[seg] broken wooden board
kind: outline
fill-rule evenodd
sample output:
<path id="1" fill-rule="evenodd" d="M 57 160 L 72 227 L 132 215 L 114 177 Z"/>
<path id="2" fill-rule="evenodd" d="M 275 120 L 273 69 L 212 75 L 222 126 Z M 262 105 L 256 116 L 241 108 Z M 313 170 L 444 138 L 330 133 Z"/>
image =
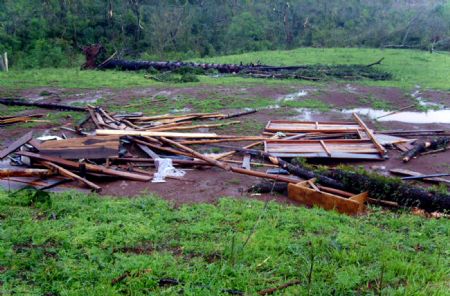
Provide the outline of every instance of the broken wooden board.
<path id="1" fill-rule="evenodd" d="M 401 151 L 404 152 L 411 150 L 414 146 L 413 143 L 417 140 L 413 140 L 409 141 L 400 143 L 395 143 L 394 146 Z"/>
<path id="2" fill-rule="evenodd" d="M 423 174 L 418 172 L 412 171 L 406 169 L 402 169 L 398 168 L 396 169 L 391 169 L 390 172 L 394 174 L 405 176 L 422 176 Z M 433 177 L 431 178 L 425 178 L 421 180 L 426 181 L 427 181 L 435 183 L 444 183 L 448 185 L 450 185 L 450 180 L 438 177 Z"/>
<path id="3" fill-rule="evenodd" d="M 21 168 L 0 168 L 0 179 L 2 178 L 19 177 L 48 177 L 54 175 L 54 172 L 50 170 L 46 169 Z"/>
<path id="4" fill-rule="evenodd" d="M 324 122 L 302 121 L 295 121 L 275 120 L 273 121 L 269 121 L 266 126 L 265 131 L 272 132 L 294 132 L 298 133 L 311 132 L 333 133 L 344 132 L 356 132 L 361 129 L 358 123 L 354 122 Z"/>
<path id="5" fill-rule="evenodd" d="M 405 143 L 410 143 L 415 141 L 417 139 L 409 139 L 395 136 L 382 134 L 375 134 L 375 137 L 380 144 L 384 146 L 387 145 L 391 145 Z"/>
<path id="6" fill-rule="evenodd" d="M 35 118 L 40 118 L 44 116 L 45 115 L 39 114 L 35 114 L 37 115 L 33 115 L 13 116 L 8 116 L 0 117 L 0 125 L 5 125 L 17 123 L 24 123 L 32 121 L 43 122 L 51 122 L 47 120 L 35 120 Z"/>
<path id="7" fill-rule="evenodd" d="M 144 136 L 157 137 L 180 138 L 219 138 L 221 137 L 214 133 L 187 133 L 165 132 L 142 131 L 128 130 L 107 130 L 97 129 L 95 134 L 99 136 L 110 135 L 133 136 Z"/>
<path id="8" fill-rule="evenodd" d="M 6 148 L 1 151 L 0 152 L 0 159 L 6 158 L 5 157 L 21 147 L 31 140 L 33 135 L 32 130 L 21 137 L 11 144 Z"/>
<path id="9" fill-rule="evenodd" d="M 315 179 L 304 181 L 296 184 L 288 183 L 288 197 L 308 206 L 317 206 L 327 210 L 335 210 L 341 213 L 349 215 L 356 215 L 364 213 L 366 209 L 365 203 L 368 198 L 368 193 L 366 192 L 349 197 L 345 197 L 321 191 L 317 187 L 310 185 L 315 183 Z"/>
<path id="10" fill-rule="evenodd" d="M 127 172 L 110 169 L 102 166 L 90 164 L 86 163 L 87 164 L 83 164 L 88 172 L 89 172 L 113 176 L 125 179 L 137 181 L 150 181 L 151 177 L 131 173 Z M 35 160 L 43 161 L 47 161 L 67 168 L 78 170 L 80 169 L 80 163 L 60 158 L 47 156 L 33 153 L 29 152 L 22 152 L 17 152 L 17 154 L 31 158 Z"/>
<path id="11" fill-rule="evenodd" d="M 101 159 L 118 156 L 119 150 L 119 136 L 87 136 L 89 137 L 78 138 L 74 138 L 56 141 L 47 141 L 39 145 L 40 154 L 49 156 L 58 157 L 66 159 Z"/>
<path id="12" fill-rule="evenodd" d="M 264 143 L 264 151 L 274 156 L 281 157 L 295 157 L 320 158 L 369 159 L 377 159 L 381 160 L 385 158 L 380 154 L 379 151 L 372 141 L 368 140 L 294 140 L 290 141 L 280 140 L 266 140 Z"/>
<path id="13" fill-rule="evenodd" d="M 356 113 L 353 113 L 353 116 L 360 126 L 365 132 L 372 141 L 375 146 L 380 154 L 380 155 L 384 155 L 387 151 L 386 150 L 378 141 L 374 135 L 372 130 L 370 130 L 367 126 L 362 120 Z"/>

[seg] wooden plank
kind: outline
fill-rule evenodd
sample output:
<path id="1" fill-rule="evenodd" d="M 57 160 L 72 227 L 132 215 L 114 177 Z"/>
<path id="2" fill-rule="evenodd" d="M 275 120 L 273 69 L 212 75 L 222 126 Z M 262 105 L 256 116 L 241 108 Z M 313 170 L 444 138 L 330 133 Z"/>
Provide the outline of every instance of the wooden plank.
<path id="1" fill-rule="evenodd" d="M 356 196 L 355 199 L 342 197 L 332 194 L 324 192 L 317 191 L 308 187 L 308 181 L 304 181 L 296 184 L 288 184 L 288 196 L 289 198 L 297 201 L 309 206 L 318 206 L 327 210 L 335 210 L 341 213 L 351 215 L 355 215 L 360 214 L 365 211 L 365 206 L 363 202 L 365 194 L 360 196 Z"/>
<path id="2" fill-rule="evenodd" d="M 48 168 L 55 171 L 59 174 L 70 179 L 78 181 L 84 184 L 96 192 L 100 192 L 101 191 L 101 187 L 92 182 L 73 173 L 68 170 L 61 167 L 53 163 L 47 161 L 43 161 L 42 164 L 43 165 Z"/>
<path id="3" fill-rule="evenodd" d="M 164 132 L 143 131 L 123 130 L 107 130 L 97 129 L 95 134 L 99 136 L 108 135 L 134 136 L 143 136 L 158 137 L 181 138 L 219 138 L 221 137 L 214 133 L 186 133 Z"/>
<path id="4" fill-rule="evenodd" d="M 133 142 L 148 146 L 149 147 L 158 150 L 173 154 L 177 155 L 181 155 L 189 157 L 191 157 L 193 156 L 189 153 L 188 153 L 170 148 L 171 147 L 164 147 L 157 144 L 152 143 L 140 140 L 135 138 L 131 138 L 131 139 Z"/>
<path id="5" fill-rule="evenodd" d="M 245 154 L 243 158 L 242 164 L 242 168 L 249 170 L 251 169 L 251 155 L 249 154 Z"/>
<path id="6" fill-rule="evenodd" d="M 286 132 L 315 132 L 319 131 L 327 133 L 332 132 L 345 132 L 352 131 L 356 132 L 360 128 L 358 124 L 351 122 L 330 122 L 296 121 L 288 121 L 279 120 L 275 121 L 269 121 L 265 129 L 266 131 L 279 132 L 277 131 Z"/>
<path id="7" fill-rule="evenodd" d="M 397 168 L 395 169 L 391 169 L 390 172 L 394 174 L 396 174 L 404 176 L 422 176 L 423 174 L 421 173 L 405 169 Z M 427 181 L 437 183 L 443 182 L 442 183 L 450 184 L 450 180 L 438 177 L 433 177 L 431 178 L 424 178 L 423 181 Z"/>
<path id="8" fill-rule="evenodd" d="M 19 177 L 46 177 L 50 176 L 55 174 L 51 170 L 45 169 L 20 169 L 14 168 L 10 169 L 2 168 L 0 170 L 0 178 Z"/>
<path id="9" fill-rule="evenodd" d="M 216 124 L 212 124 L 194 125 L 183 126 L 165 127 L 164 125 L 160 127 L 152 129 L 152 130 L 157 131 L 162 131 L 181 130 L 187 130 L 203 128 L 213 128 L 231 125 L 240 123 L 240 121 L 232 121 L 232 122 Z"/>
<path id="10" fill-rule="evenodd" d="M 383 155 L 387 152 L 385 148 L 380 144 L 376 138 L 373 133 L 361 119 L 356 113 L 353 113 L 353 115 L 356 120 L 365 131 L 369 138 L 371 139 L 381 155 Z"/>
<path id="11" fill-rule="evenodd" d="M 323 140 L 321 140 L 320 143 L 325 152 L 331 157 L 331 153 L 330 151 Z"/>
<path id="12" fill-rule="evenodd" d="M 375 154 L 368 154 L 360 153 L 362 154 L 352 153 L 343 153 L 333 152 L 332 158 L 335 159 L 348 159 L 371 160 L 384 160 L 384 158 L 377 153 Z M 308 158 L 330 158 L 329 155 L 323 152 L 321 153 L 275 153 L 271 152 L 270 154 L 276 157 L 285 158 L 299 157 Z"/>
<path id="13" fill-rule="evenodd" d="M 298 182 L 298 180 L 278 175 L 267 174 L 262 172 L 244 169 L 235 167 L 231 167 L 231 171 L 233 172 L 247 175 L 266 179 L 270 179 L 288 183 L 294 184 Z"/>
<path id="14" fill-rule="evenodd" d="M 160 156 L 149 148 L 148 146 L 138 143 L 138 147 L 150 157 L 155 160 L 156 159 L 160 158 Z"/>
<path id="15" fill-rule="evenodd" d="M 375 136 L 378 142 L 382 145 L 391 145 L 399 143 L 405 143 L 417 140 L 415 139 L 410 139 L 399 137 L 389 135 L 379 134 L 375 134 Z"/>
<path id="16" fill-rule="evenodd" d="M 103 174 L 113 176 L 119 177 L 130 180 L 139 181 L 150 181 L 151 177 L 120 171 L 115 170 L 106 168 L 101 166 L 90 164 L 85 164 L 86 170 L 95 173 Z M 59 158 L 42 155 L 29 152 L 22 151 L 17 153 L 17 154 L 41 161 L 47 161 L 67 168 L 76 169 L 80 169 L 80 163 L 72 161 Z"/>
<path id="17" fill-rule="evenodd" d="M 378 150 L 370 140 L 301 140 L 294 141 L 272 140 L 265 140 L 265 152 L 277 155 L 280 154 L 311 154 L 310 157 L 314 157 L 314 153 L 321 157 L 323 154 L 324 149 L 327 157 L 335 157 L 335 155 L 340 153 L 363 154 L 379 154 Z"/>
<path id="18" fill-rule="evenodd" d="M 78 138 L 74 138 L 56 141 L 48 141 L 40 144 L 40 154 L 69 159 L 79 159 L 83 158 L 90 159 L 102 159 L 117 156 L 119 152 L 119 144 L 120 146 L 119 136 L 106 136 L 102 137 L 96 136 L 87 136 L 89 137 Z"/>
<path id="19" fill-rule="evenodd" d="M 33 133 L 34 132 L 30 131 L 12 143 L 6 148 L 1 151 L 0 152 L 0 159 L 2 159 L 13 152 L 19 148 L 24 145 L 32 139 Z"/>
<path id="20" fill-rule="evenodd" d="M 196 140 L 180 141 L 179 143 L 183 144 L 184 145 L 206 144 L 218 143 L 227 142 L 239 142 L 252 141 L 256 141 L 264 139 L 269 139 L 265 137 L 261 137 L 255 136 L 257 137 L 246 136 L 242 136 L 244 137 L 236 138 L 230 138 L 206 140 Z"/>
<path id="21" fill-rule="evenodd" d="M 199 153 L 192 149 L 188 147 L 171 140 L 168 139 L 164 137 L 160 137 L 161 140 L 186 152 L 190 153 L 195 157 L 205 161 L 206 162 L 223 169 L 229 171 L 231 168 L 228 164 L 219 162 L 216 159 L 210 158 L 200 153 Z"/>

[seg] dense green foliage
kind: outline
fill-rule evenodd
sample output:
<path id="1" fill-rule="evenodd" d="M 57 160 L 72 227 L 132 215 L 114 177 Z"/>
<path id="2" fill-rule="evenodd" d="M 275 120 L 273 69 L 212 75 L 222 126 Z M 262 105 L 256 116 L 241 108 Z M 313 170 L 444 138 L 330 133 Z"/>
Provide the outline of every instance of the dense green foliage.
<path id="1" fill-rule="evenodd" d="M 215 56 L 219 54 L 272 49 L 288 49 L 296 47 L 336 47 L 359 46 L 370 47 L 397 46 L 401 47 L 450 49 L 450 4 L 445 0 L 388 0 L 380 1 L 358 0 L 289 0 L 259 0 L 255 1 L 241 0 L 174 0 L 166 1 L 144 0 L 109 0 L 105 1 L 93 0 L 70 1 L 66 0 L 2 0 L 0 4 L 0 52 L 9 51 L 11 58 L 11 63 L 19 67 L 31 67 L 79 65 L 79 53 L 84 45 L 101 42 L 112 52 L 117 49 L 121 55 L 141 56 L 148 59 L 183 59 L 195 57 Z"/>
<path id="2" fill-rule="evenodd" d="M 445 295 L 448 287 L 449 245 L 449 220 L 426 219 L 405 213 L 382 212 L 376 209 L 368 216 L 353 218 L 317 209 L 308 209 L 249 200 L 222 199 L 218 205 L 196 204 L 174 208 L 164 201 L 153 197 L 144 197 L 133 199 L 113 199 L 88 196 L 76 192 L 60 194 L 30 194 L 26 192 L 11 194 L 0 191 L 0 289 L 3 294 L 34 295 L 178 295 L 183 288 L 184 295 L 221 295 L 220 289 L 237 289 L 250 293 L 282 284 L 293 279 L 301 280 L 301 285 L 286 289 L 284 295 Z M 158 279 L 170 277 L 183 281 L 186 286 L 158 287 Z M 126 273 L 131 274 L 113 285 L 111 281 Z"/>

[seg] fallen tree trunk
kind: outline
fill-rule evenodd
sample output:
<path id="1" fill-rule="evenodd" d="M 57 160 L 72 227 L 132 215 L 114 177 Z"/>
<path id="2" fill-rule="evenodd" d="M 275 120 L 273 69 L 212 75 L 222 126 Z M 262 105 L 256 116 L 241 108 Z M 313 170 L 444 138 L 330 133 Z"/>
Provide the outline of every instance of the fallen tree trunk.
<path id="1" fill-rule="evenodd" d="M 6 105 L 9 106 L 26 106 L 35 107 L 54 110 L 68 111 L 85 112 L 88 110 L 86 108 L 73 106 L 56 104 L 49 103 L 29 102 L 23 100 L 9 99 L 0 99 L 0 104 Z"/>
<path id="2" fill-rule="evenodd" d="M 447 146 L 450 142 L 450 137 L 439 137 L 431 141 L 422 142 L 422 143 L 415 144 L 413 148 L 409 150 L 404 153 L 403 161 L 406 162 L 410 161 L 411 159 L 428 150 L 434 150 L 447 147 Z"/>

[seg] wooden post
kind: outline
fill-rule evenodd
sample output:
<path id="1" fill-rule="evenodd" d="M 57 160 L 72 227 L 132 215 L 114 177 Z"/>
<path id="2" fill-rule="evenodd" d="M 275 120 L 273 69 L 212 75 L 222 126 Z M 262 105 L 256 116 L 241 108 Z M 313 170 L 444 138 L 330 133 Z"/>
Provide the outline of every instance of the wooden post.
<path id="1" fill-rule="evenodd" d="M 8 72 L 9 70 L 8 62 L 7 51 L 6 53 L 5 51 L 3 60 L 4 68 L 5 72 Z"/>

